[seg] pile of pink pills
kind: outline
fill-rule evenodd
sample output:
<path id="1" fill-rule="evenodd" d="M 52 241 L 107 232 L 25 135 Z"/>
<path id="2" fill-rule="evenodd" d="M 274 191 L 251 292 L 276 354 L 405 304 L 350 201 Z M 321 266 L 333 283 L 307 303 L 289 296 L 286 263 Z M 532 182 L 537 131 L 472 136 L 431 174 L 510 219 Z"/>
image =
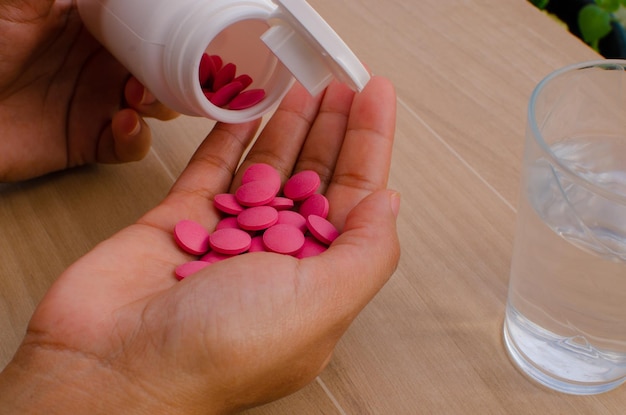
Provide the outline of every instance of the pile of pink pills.
<path id="1" fill-rule="evenodd" d="M 294 256 L 301 259 L 320 254 L 339 236 L 339 232 L 327 219 L 329 211 L 329 201 L 325 196 L 317 192 L 321 183 L 319 175 L 311 170 L 305 170 L 295 174 L 286 181 L 281 191 L 281 181 L 279 173 L 270 165 L 262 163 L 250 165 L 243 174 L 241 186 L 233 193 L 223 193 L 215 196 L 213 204 L 223 215 L 212 233 L 196 221 L 182 220 L 174 227 L 174 238 L 179 247 L 187 253 L 198 256 L 198 259 L 179 265 L 175 270 L 176 278 L 180 280 L 215 262 L 249 252 L 271 252 Z"/>
<path id="2" fill-rule="evenodd" d="M 199 69 L 199 80 L 204 94 L 211 103 L 219 107 L 234 110 L 239 110 L 251 107 L 259 103 L 265 96 L 265 91 L 262 89 L 253 89 L 245 90 L 252 84 L 253 80 L 248 74 L 236 75 L 237 68 L 234 63 L 228 63 L 224 64 L 223 59 L 218 55 L 211 55 L 204 53 L 201 59 Z"/>

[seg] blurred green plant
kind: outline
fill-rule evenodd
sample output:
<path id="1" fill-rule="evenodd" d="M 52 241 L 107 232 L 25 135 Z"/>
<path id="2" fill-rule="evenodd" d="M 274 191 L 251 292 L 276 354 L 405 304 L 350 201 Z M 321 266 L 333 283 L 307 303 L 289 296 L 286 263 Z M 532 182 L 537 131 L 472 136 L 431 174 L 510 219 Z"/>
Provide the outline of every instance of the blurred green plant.
<path id="1" fill-rule="evenodd" d="M 610 33 L 612 29 L 611 23 L 616 22 L 623 25 L 622 17 L 616 17 L 616 13 L 620 16 L 624 16 L 624 10 L 626 7 L 626 0 L 595 0 L 595 1 L 581 8 L 578 15 L 578 24 L 583 40 L 589 45 L 597 51 L 599 51 L 599 41 Z M 550 0 L 531 0 L 529 1 L 543 11 L 547 6 Z"/>
<path id="2" fill-rule="evenodd" d="M 549 0 L 530 0 L 530 2 L 538 8 L 542 10 L 544 10 L 547 5 L 549 2 Z"/>
<path id="3" fill-rule="evenodd" d="M 611 22 L 616 20 L 613 15 L 621 6 L 626 5 L 626 0 L 596 0 L 594 4 L 588 4 L 580 10 L 578 17 L 578 21 L 583 40 L 596 50 L 598 50 L 598 44 L 601 39 L 610 33 L 612 29 Z"/>

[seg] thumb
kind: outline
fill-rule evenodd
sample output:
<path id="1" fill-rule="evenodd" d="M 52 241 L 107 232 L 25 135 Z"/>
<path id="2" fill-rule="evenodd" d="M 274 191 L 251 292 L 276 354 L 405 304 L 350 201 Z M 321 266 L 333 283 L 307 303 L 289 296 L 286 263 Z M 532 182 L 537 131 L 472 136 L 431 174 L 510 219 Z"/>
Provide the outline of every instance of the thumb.
<path id="1" fill-rule="evenodd" d="M 316 266 L 327 271 L 323 278 L 318 278 L 317 282 L 324 285 L 317 292 L 323 292 L 328 301 L 333 302 L 328 306 L 337 311 L 341 311 L 344 317 L 351 321 L 385 284 L 396 269 L 400 255 L 400 245 L 397 233 L 396 222 L 400 201 L 400 193 L 390 190 L 379 190 L 366 197 L 348 214 L 342 234 L 335 240 L 330 248 L 316 259 L 325 263 L 317 262 Z"/>

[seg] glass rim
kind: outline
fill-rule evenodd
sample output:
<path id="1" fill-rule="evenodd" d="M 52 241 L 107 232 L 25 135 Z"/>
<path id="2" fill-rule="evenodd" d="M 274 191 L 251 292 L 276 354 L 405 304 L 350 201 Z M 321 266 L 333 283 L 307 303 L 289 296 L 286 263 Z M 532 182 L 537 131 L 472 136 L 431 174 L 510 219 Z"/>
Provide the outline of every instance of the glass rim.
<path id="1" fill-rule="evenodd" d="M 534 88 L 530 98 L 527 111 L 527 125 L 530 127 L 534 142 L 539 146 L 543 154 L 547 157 L 549 162 L 559 166 L 559 170 L 574 178 L 583 186 L 595 194 L 608 199 L 619 201 L 620 204 L 626 205 L 626 194 L 617 193 L 595 183 L 575 172 L 569 167 L 561 162 L 560 158 L 555 155 L 551 148 L 546 142 L 538 126 L 534 115 L 535 109 L 535 103 L 538 97 L 547 84 L 564 74 L 578 70 L 593 68 L 620 68 L 626 73 L 626 59 L 598 59 L 569 64 L 553 71 L 543 78 Z"/>

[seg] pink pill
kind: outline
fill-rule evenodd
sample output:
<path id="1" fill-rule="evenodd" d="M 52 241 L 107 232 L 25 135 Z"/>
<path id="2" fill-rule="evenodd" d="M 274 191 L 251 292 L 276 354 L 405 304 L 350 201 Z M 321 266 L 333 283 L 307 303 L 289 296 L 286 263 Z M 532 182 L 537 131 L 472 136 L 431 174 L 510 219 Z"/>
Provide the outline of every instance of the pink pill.
<path id="1" fill-rule="evenodd" d="M 276 169 L 270 165 L 265 163 L 256 163 L 249 166 L 245 171 L 242 176 L 242 185 L 254 181 L 264 181 L 272 183 L 276 186 L 276 193 L 280 190 L 281 183 L 281 179 L 280 175 Z"/>
<path id="2" fill-rule="evenodd" d="M 216 74 L 223 66 L 223 59 L 218 55 L 210 55 L 211 59 L 212 59 Z"/>
<path id="3" fill-rule="evenodd" d="M 278 218 L 278 212 L 275 208 L 267 206 L 259 206 L 246 209 L 237 216 L 237 222 L 240 228 L 249 231 L 257 231 L 269 228 L 277 222 Z"/>
<path id="4" fill-rule="evenodd" d="M 265 97 L 265 90 L 261 89 L 250 89 L 242 92 L 237 96 L 228 104 L 228 108 L 232 110 L 239 110 L 249 108 L 257 104 L 262 101 Z"/>
<path id="5" fill-rule="evenodd" d="M 250 76 L 246 74 L 243 74 L 236 77 L 235 77 L 233 81 L 235 81 L 239 82 L 243 85 L 243 89 L 244 89 L 251 85 L 253 81 L 253 80 Z"/>
<path id="6" fill-rule="evenodd" d="M 213 250 L 219 253 L 224 254 L 235 255 L 240 254 L 248 250 L 251 244 L 251 236 L 245 231 L 238 229 L 226 228 L 228 229 L 223 229 L 213 232 L 210 237 L 210 245 Z"/>
<path id="7" fill-rule="evenodd" d="M 215 92 L 227 84 L 232 82 L 235 77 L 236 73 L 236 65 L 232 63 L 227 63 L 220 69 L 218 71 L 215 75 L 213 83 L 213 89 Z"/>
<path id="8" fill-rule="evenodd" d="M 180 265 L 176 267 L 175 272 L 176 277 L 179 281 L 193 274 L 210 265 L 210 263 L 201 261 L 191 261 Z"/>
<path id="9" fill-rule="evenodd" d="M 262 235 L 258 235 L 258 236 L 253 237 L 251 241 L 251 245 L 248 251 L 249 252 L 266 252 L 267 250 L 263 241 L 263 237 Z"/>
<path id="10" fill-rule="evenodd" d="M 243 184 L 236 190 L 235 195 L 236 201 L 241 205 L 251 207 L 264 205 L 272 201 L 276 196 L 279 189 L 277 189 L 274 183 L 257 180 Z"/>
<path id="11" fill-rule="evenodd" d="M 292 209 L 294 207 L 294 203 L 293 200 L 288 198 L 284 197 L 277 196 L 270 202 L 266 205 L 273 207 L 279 211 L 284 210 Z"/>
<path id="12" fill-rule="evenodd" d="M 244 89 L 241 83 L 233 81 L 223 86 L 219 89 L 214 92 L 210 98 L 210 102 L 216 106 L 221 107 L 225 106 L 227 104 Z"/>
<path id="13" fill-rule="evenodd" d="M 300 201 L 309 197 L 315 193 L 321 184 L 321 180 L 319 176 L 315 171 L 309 170 L 305 170 L 291 176 L 284 185 L 283 192 L 285 196 L 294 200 L 295 201 Z"/>
<path id="14" fill-rule="evenodd" d="M 214 263 L 233 257 L 233 255 L 226 254 L 222 254 L 212 250 L 207 253 L 200 258 L 200 262 L 201 261 L 209 263 Z"/>
<path id="15" fill-rule="evenodd" d="M 295 256 L 300 259 L 308 258 L 309 257 L 316 256 L 322 253 L 328 249 L 327 245 L 320 243 L 316 238 L 311 236 L 306 236 L 304 244 L 302 248 Z"/>
<path id="16" fill-rule="evenodd" d="M 310 215 L 306 218 L 307 222 L 307 227 L 309 231 L 316 238 L 323 243 L 330 245 L 339 235 L 339 231 L 326 219 L 316 215 Z"/>
<path id="17" fill-rule="evenodd" d="M 208 251 L 209 247 L 209 232 L 200 224 L 194 221 L 188 220 L 181 220 L 175 225 L 174 232 L 175 241 L 177 242 L 178 246 L 186 252 L 195 255 L 201 255 Z"/>
<path id="18" fill-rule="evenodd" d="M 218 230 L 228 228 L 239 228 L 239 227 L 236 216 L 230 216 L 220 220 L 215 227 L 215 230 Z"/>
<path id="19" fill-rule="evenodd" d="M 304 200 L 299 209 L 299 213 L 306 218 L 308 216 L 312 214 L 325 218 L 328 216 L 329 210 L 329 201 L 324 195 L 320 194 L 314 194 Z"/>
<path id="20" fill-rule="evenodd" d="M 205 97 L 210 101 L 214 94 L 211 90 L 204 88 L 202 90 Z"/>
<path id="21" fill-rule="evenodd" d="M 304 233 L 307 229 L 306 220 L 304 216 L 297 212 L 289 210 L 286 210 L 277 212 L 277 224 L 289 224 L 297 228 Z"/>
<path id="22" fill-rule="evenodd" d="M 301 231 L 292 225 L 286 224 L 277 224 L 267 229 L 263 234 L 263 241 L 267 249 L 272 252 L 290 255 L 294 254 L 300 250 L 304 244 L 305 237 Z"/>
<path id="23" fill-rule="evenodd" d="M 216 194 L 213 201 L 215 207 L 222 212 L 233 215 L 237 215 L 243 211 L 244 207 L 240 205 L 235 196 L 235 195 L 228 193 Z"/>
<path id="24" fill-rule="evenodd" d="M 204 53 L 201 58 L 199 69 L 199 80 L 202 87 L 206 87 L 210 88 L 212 83 L 212 79 L 216 71 L 214 62 L 212 58 L 208 54 Z"/>

